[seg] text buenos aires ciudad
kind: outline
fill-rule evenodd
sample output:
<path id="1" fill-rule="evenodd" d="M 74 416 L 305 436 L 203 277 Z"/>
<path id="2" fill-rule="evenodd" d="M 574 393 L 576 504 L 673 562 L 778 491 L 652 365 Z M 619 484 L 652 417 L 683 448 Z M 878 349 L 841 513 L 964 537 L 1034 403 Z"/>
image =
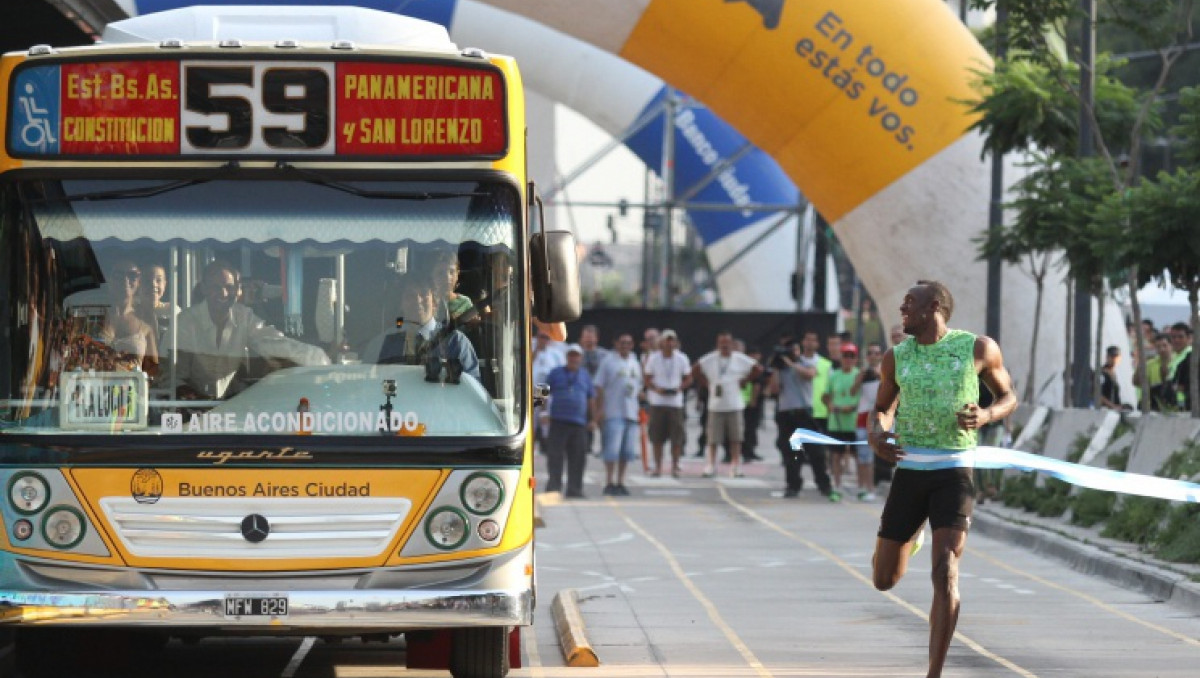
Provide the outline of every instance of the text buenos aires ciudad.
<path id="1" fill-rule="evenodd" d="M 315 481 L 302 484 L 279 484 L 268 482 L 260 482 L 253 484 L 216 484 L 179 482 L 177 489 L 179 497 L 367 497 L 371 496 L 371 483 L 356 484 L 348 482 L 336 483 Z"/>
<path id="2" fill-rule="evenodd" d="M 342 76 L 342 101 L 373 102 L 406 101 L 416 102 L 495 101 L 497 96 L 494 77 L 488 74 L 418 75 L 387 73 L 352 73 Z M 485 134 L 484 123 L 480 118 L 465 116 L 430 116 L 394 117 L 377 115 L 342 121 L 342 134 L 346 142 L 374 145 L 477 145 L 483 143 Z"/>

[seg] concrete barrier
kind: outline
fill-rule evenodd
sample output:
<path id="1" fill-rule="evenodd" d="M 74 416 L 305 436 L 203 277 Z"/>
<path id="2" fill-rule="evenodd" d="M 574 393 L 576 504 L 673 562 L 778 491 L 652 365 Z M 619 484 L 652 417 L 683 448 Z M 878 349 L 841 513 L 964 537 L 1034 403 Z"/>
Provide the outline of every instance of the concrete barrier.
<path id="1" fill-rule="evenodd" d="M 1126 452 L 1131 451 L 1136 441 L 1136 429 L 1127 431 L 1116 439 L 1108 443 L 1101 452 L 1091 459 L 1085 460 L 1080 461 L 1096 468 L 1108 468 L 1107 463 L 1109 458 L 1124 451 Z"/>
<path id="2" fill-rule="evenodd" d="M 1184 415 L 1164 415 L 1156 413 L 1151 413 L 1142 416 L 1137 429 L 1137 440 L 1131 452 L 1127 471 L 1148 475 L 1153 475 L 1173 453 L 1181 448 L 1187 441 L 1194 440 L 1200 431 L 1200 420 Z"/>
<path id="3" fill-rule="evenodd" d="M 1102 410 L 1076 409 L 1066 409 L 1054 413 L 1047 435 L 1044 447 L 1040 452 L 1045 456 L 1060 460 L 1066 460 L 1077 438 L 1081 435 L 1085 435 L 1090 438 L 1099 428 L 1104 420 L 1106 411 Z"/>
<path id="4" fill-rule="evenodd" d="M 599 667 L 599 660 L 587 637 L 581 613 L 578 608 L 578 592 L 574 589 L 564 589 L 555 596 L 552 605 L 552 613 L 561 649 L 567 665 L 573 667 Z"/>

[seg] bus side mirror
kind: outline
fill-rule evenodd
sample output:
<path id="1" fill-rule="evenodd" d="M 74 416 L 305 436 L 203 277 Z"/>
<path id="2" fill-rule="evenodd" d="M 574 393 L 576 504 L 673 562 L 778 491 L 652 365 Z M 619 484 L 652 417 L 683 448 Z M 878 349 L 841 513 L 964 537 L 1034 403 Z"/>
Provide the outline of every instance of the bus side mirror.
<path id="1" fill-rule="evenodd" d="M 578 319 L 582 311 L 578 265 L 575 240 L 572 234 L 566 231 L 548 231 L 532 234 L 530 241 L 531 280 L 534 316 L 544 323 L 570 322 Z"/>

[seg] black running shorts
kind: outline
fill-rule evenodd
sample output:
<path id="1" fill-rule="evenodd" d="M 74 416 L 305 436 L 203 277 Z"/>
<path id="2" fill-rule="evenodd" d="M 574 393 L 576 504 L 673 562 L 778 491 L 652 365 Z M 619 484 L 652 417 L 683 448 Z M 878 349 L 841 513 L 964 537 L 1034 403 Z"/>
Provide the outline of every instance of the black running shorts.
<path id="1" fill-rule="evenodd" d="M 896 469 L 882 514 L 878 533 L 879 537 L 906 543 L 915 536 L 922 523 L 928 520 L 932 529 L 953 527 L 968 531 L 973 511 L 975 492 L 972 468 L 951 468 L 935 470 Z"/>

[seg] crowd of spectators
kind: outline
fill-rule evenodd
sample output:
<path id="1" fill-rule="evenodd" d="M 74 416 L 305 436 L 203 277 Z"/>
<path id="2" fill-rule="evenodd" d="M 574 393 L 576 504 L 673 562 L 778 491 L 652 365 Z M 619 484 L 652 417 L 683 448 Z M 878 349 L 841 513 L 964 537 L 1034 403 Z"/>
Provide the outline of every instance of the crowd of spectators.
<path id="1" fill-rule="evenodd" d="M 750 346 L 726 329 L 705 337 L 682 338 L 672 329 L 645 328 L 635 349 L 633 335 L 620 334 L 605 347 L 595 324 L 580 327 L 575 342 L 556 342 L 543 331 L 534 335 L 533 382 L 550 385 L 550 399 L 535 415 L 538 450 L 547 456 L 548 479 L 542 487 L 570 498 L 583 497 L 583 476 L 589 456 L 602 456 L 605 466 L 604 496 L 628 496 L 625 481 L 629 466 L 640 460 L 648 477 L 682 476 L 681 459 L 687 455 L 703 458 L 701 477 L 743 477 L 745 463 L 770 463 L 772 446 L 786 470 L 785 497 L 795 497 L 802 488 L 801 467 L 809 464 L 819 492 L 833 501 L 841 500 L 843 478 L 852 478 L 860 501 L 875 501 L 874 484 L 890 479 L 891 468 L 873 458 L 866 446 L 807 446 L 793 451 L 787 438 L 798 427 L 811 428 L 853 444 L 865 435 L 865 414 L 872 406 L 885 345 L 873 342 L 860 352 L 847 332 L 822 336 L 816 331 L 781 336 L 769 347 Z M 772 445 L 764 444 L 759 435 L 766 416 L 772 416 L 778 433 Z M 690 416 L 700 420 L 700 436 L 689 441 L 685 423 Z M 903 340 L 903 333 L 893 333 L 893 341 Z"/>

